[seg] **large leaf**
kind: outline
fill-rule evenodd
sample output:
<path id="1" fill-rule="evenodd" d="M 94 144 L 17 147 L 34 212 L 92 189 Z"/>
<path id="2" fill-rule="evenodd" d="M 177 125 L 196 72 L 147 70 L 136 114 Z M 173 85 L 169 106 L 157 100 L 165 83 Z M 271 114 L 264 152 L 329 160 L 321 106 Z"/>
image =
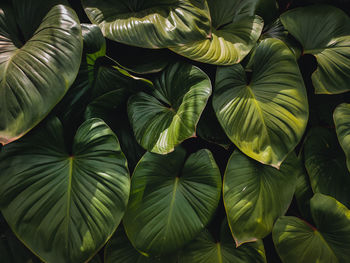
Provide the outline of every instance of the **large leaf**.
<path id="1" fill-rule="evenodd" d="M 304 132 L 308 118 L 308 102 L 305 87 L 294 55 L 283 42 L 277 39 L 265 39 L 259 45 L 254 52 L 246 70 L 252 70 L 251 80 L 247 79 L 245 70 L 240 64 L 218 69 L 213 99 L 213 106 L 219 121 L 229 138 L 243 153 L 260 162 L 278 167 L 299 142 Z"/>
<path id="2" fill-rule="evenodd" d="M 219 240 L 214 240 L 213 236 L 205 229 L 197 238 L 184 248 L 179 259 L 179 263 L 253 263 L 264 263 L 266 262 L 264 245 L 261 240 L 253 243 L 245 244 L 237 248 L 234 245 L 234 241 L 232 237 L 226 219 L 221 227 L 220 236 Z"/>
<path id="3" fill-rule="evenodd" d="M 295 189 L 296 181 L 296 175 L 299 169 L 299 164 L 295 154 L 292 154 L 283 164 L 279 170 L 269 166 L 261 164 L 249 158 L 238 151 L 235 151 L 229 160 L 225 173 L 223 185 L 223 197 L 229 225 L 237 246 L 241 245 L 242 243 L 254 241 L 265 237 L 271 232 L 275 220 L 286 212 L 292 200 Z"/>
<path id="4" fill-rule="evenodd" d="M 209 222 L 216 210 L 220 198 L 221 182 L 221 174 L 209 150 L 201 150 L 186 158 L 186 152 L 181 148 L 177 148 L 174 152 L 167 155 L 159 155 L 147 152 L 140 161 L 135 169 L 132 178 L 131 194 L 127 210 L 123 221 L 127 235 L 135 248 L 145 253 L 156 255 L 166 254 L 177 250 L 197 236 Z"/>
<path id="5" fill-rule="evenodd" d="M 136 0 L 106 0 L 102 1 L 96 0 L 82 0 L 85 11 L 92 22 L 99 25 L 105 37 L 115 41 L 134 46 L 149 48 L 164 48 L 190 42 L 208 37 L 210 30 L 210 17 L 206 1 L 202 0 L 154 0 L 150 1 Z"/>
<path id="6" fill-rule="evenodd" d="M 210 38 L 205 39 L 201 39 L 195 42 L 184 45 L 170 47 L 171 50 L 181 55 L 200 62 L 221 65 L 231 65 L 240 62 L 250 51 L 254 46 L 260 35 L 263 27 L 263 20 L 259 17 L 254 15 L 255 11 L 251 6 L 257 4 L 258 0 L 247 1 L 231 0 L 233 1 L 221 0 L 207 0 L 212 18 L 212 26 Z"/>
<path id="7" fill-rule="evenodd" d="M 343 205 L 333 198 L 322 194 L 316 194 L 311 200 L 311 208 L 312 216 L 316 225 L 316 228 L 301 219 L 294 217 L 281 217 L 276 223 L 273 230 L 273 239 L 279 255 L 284 263 L 308 263 L 312 262 L 327 263 L 342 263 L 348 262 L 350 251 L 350 211 Z"/>
<path id="8" fill-rule="evenodd" d="M 122 226 L 120 226 L 112 237 L 107 244 L 105 248 L 105 258 L 104 263 L 177 263 L 177 259 L 176 255 L 167 256 L 163 257 L 151 257 L 143 255 L 136 250 L 132 245 L 128 239 Z"/>
<path id="9" fill-rule="evenodd" d="M 212 91 L 209 77 L 202 71 L 196 67 L 186 63 L 177 63 L 167 67 L 158 78 L 154 79 L 154 88 L 151 95 L 147 93 L 142 92 L 135 95 L 129 99 L 128 108 L 128 114 L 136 138 L 140 145 L 147 150 L 156 153 L 165 154 L 173 151 L 175 146 L 179 144 L 183 141 L 195 135 L 196 127 L 203 110 Z"/>
<path id="10" fill-rule="evenodd" d="M 349 172 L 350 170 L 350 104 L 347 104 L 343 103 L 338 106 L 335 110 L 333 116 L 336 128 L 337 136 L 341 146 L 344 151 L 347 158 L 347 165 Z"/>
<path id="11" fill-rule="evenodd" d="M 7 4 L 8 1 L 2 1 L 0 5 L 0 144 L 6 144 L 17 139 L 22 136 L 40 122 L 60 100 L 73 82 L 78 72 L 81 58 L 82 46 L 81 28 L 75 12 L 67 6 L 55 4 L 63 1 L 47 1 L 41 2 L 33 0 L 12 1 L 13 5 Z"/>
<path id="12" fill-rule="evenodd" d="M 130 191 L 130 181 L 125 158 L 120 149 L 117 137 L 104 122 L 98 119 L 90 119 L 81 125 L 75 136 L 71 151 L 66 149 L 61 123 L 55 117 L 47 125 L 35 130 L 17 142 L 4 147 L 0 155 L 0 204 L 5 218 L 16 235 L 33 251 L 46 262 L 71 263 L 85 262 L 95 254 L 104 244 L 112 234 L 123 217 Z"/>
<path id="13" fill-rule="evenodd" d="M 316 57 L 318 65 L 317 69 L 312 76 L 312 80 L 316 94 L 333 94 L 345 92 L 350 90 L 348 83 L 350 78 L 350 18 L 341 10 L 335 7 L 328 5 L 314 5 L 305 7 L 293 9 L 281 15 L 281 20 L 285 27 L 302 45 L 304 49 L 304 54 L 310 54 Z"/>
<path id="14" fill-rule="evenodd" d="M 350 174 L 346 166 L 346 159 L 344 154 L 338 143 L 336 135 L 334 131 L 333 132 L 321 127 L 315 127 L 308 132 L 304 147 L 304 156 L 305 166 L 309 176 L 312 188 L 315 193 L 320 193 L 332 196 L 350 208 Z"/>

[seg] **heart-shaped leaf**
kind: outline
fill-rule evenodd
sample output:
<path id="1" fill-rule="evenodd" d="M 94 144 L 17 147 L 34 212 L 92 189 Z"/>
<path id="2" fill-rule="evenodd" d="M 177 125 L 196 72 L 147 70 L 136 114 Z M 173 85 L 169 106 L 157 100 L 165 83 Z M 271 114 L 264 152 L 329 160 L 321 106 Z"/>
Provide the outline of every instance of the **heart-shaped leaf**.
<path id="1" fill-rule="evenodd" d="M 312 216 L 316 225 L 316 228 L 301 219 L 294 217 L 282 217 L 276 221 L 273 231 L 273 239 L 278 253 L 284 263 L 308 263 L 312 262 L 327 263 L 333 263 L 348 262 L 350 251 L 350 211 L 343 205 L 332 197 L 320 194 L 315 194 L 310 203 Z"/>
<path id="2" fill-rule="evenodd" d="M 257 242 L 245 244 L 237 248 L 234 245 L 234 241 L 232 237 L 226 219 L 221 227 L 220 239 L 216 241 L 209 232 L 208 230 L 204 230 L 197 238 L 184 248 L 182 253 L 180 254 L 179 263 L 233 263 L 231 262 L 240 263 L 265 263 L 266 261 L 264 245 L 260 239 Z"/>
<path id="3" fill-rule="evenodd" d="M 240 62 L 250 51 L 256 43 L 261 33 L 263 26 L 263 20 L 259 17 L 254 15 L 254 9 L 250 9 L 246 10 L 246 7 L 256 4 L 257 0 L 251 1 L 248 3 L 244 3 L 248 1 L 232 0 L 234 1 L 218 0 L 207 0 L 212 20 L 212 26 L 210 38 L 204 39 L 200 39 L 195 42 L 189 43 L 185 45 L 181 45 L 170 47 L 171 50 L 181 55 L 200 62 L 221 65 L 231 65 Z"/>
<path id="4" fill-rule="evenodd" d="M 96 0 L 82 0 L 85 11 L 91 21 L 95 24 L 99 25 L 105 37 L 115 41 L 134 46 L 149 48 L 165 48 L 170 46 L 174 46 L 205 38 L 210 34 L 210 17 L 206 1 L 202 0 L 154 0 L 150 1 L 138 0 L 106 0 L 102 1 Z"/>
<path id="5" fill-rule="evenodd" d="M 105 259 L 104 263 L 178 263 L 176 255 L 167 256 L 163 257 L 151 257 L 144 255 L 140 253 L 133 247 L 125 233 L 124 229 L 121 225 L 112 237 L 107 244 L 105 248 Z"/>
<path id="6" fill-rule="evenodd" d="M 254 52 L 247 66 L 248 71 L 252 70 L 251 80 L 247 78 L 244 68 L 239 64 L 228 67 L 218 68 L 213 99 L 213 106 L 219 121 L 231 141 L 245 154 L 258 161 L 278 168 L 283 161 L 299 142 L 305 130 L 308 118 L 308 102 L 305 87 L 294 55 L 284 43 L 277 39 L 266 39 L 261 42 Z"/>
<path id="7" fill-rule="evenodd" d="M 95 254 L 105 243 L 115 230 L 122 218 L 128 201 L 130 186 L 130 181 L 125 158 L 121 151 L 117 137 L 103 121 L 98 119 L 90 119 L 83 123 L 78 130 L 74 139 L 71 153 L 67 150 L 60 121 L 54 117 L 47 125 L 35 130 L 17 142 L 4 147 L 0 154 L 0 202 L 3 214 L 12 229 L 23 242 L 42 259 L 48 262 L 67 263 L 74 263 L 85 262 Z"/>
<path id="8" fill-rule="evenodd" d="M 344 204 L 350 207 L 350 174 L 346 166 L 346 158 L 339 144 L 335 133 L 321 127 L 312 128 L 307 135 L 304 145 L 304 151 L 303 151 L 305 166 L 309 176 L 312 188 L 315 193 L 320 193 L 332 196 Z"/>
<path id="9" fill-rule="evenodd" d="M 289 156 L 279 170 L 269 166 L 256 162 L 238 151 L 235 151 L 230 158 L 225 173 L 223 184 L 223 197 L 229 225 L 237 246 L 241 245 L 242 243 L 255 241 L 265 237 L 271 232 L 275 220 L 286 212 L 292 200 L 295 189 L 296 181 L 296 175 L 298 171 L 299 163 L 294 153 Z"/>
<path id="10" fill-rule="evenodd" d="M 350 104 L 347 104 L 343 103 L 338 106 L 335 110 L 333 116 L 336 128 L 336 131 L 338 139 L 343 150 L 344 151 L 347 158 L 347 165 L 349 172 L 350 170 Z"/>
<path id="11" fill-rule="evenodd" d="M 186 63 L 177 63 L 167 67 L 158 78 L 154 79 L 154 88 L 151 94 L 142 92 L 135 95 L 129 99 L 128 108 L 128 115 L 136 138 L 140 145 L 147 150 L 155 153 L 164 154 L 171 152 L 179 144 L 186 139 L 195 136 L 196 126 L 212 91 L 209 77 L 202 71 L 196 67 Z"/>
<path id="12" fill-rule="evenodd" d="M 46 1 L 42 2 L 33 0 L 12 1 L 13 5 L 8 4 L 6 0 L 0 3 L 0 134 L 0 144 L 6 144 L 21 137 L 43 119 L 62 98 L 74 80 L 78 72 L 81 59 L 82 45 L 81 29 L 78 18 L 73 10 L 65 5 L 58 5 L 61 1 Z"/>
<path id="13" fill-rule="evenodd" d="M 295 8 L 281 15 L 281 20 L 287 30 L 300 42 L 304 49 L 303 53 L 312 55 L 316 57 L 318 65 L 317 69 L 312 75 L 312 81 L 315 88 L 315 93 L 320 94 L 335 94 L 345 92 L 350 90 L 348 83 L 350 79 L 350 18 L 341 10 L 335 7 L 328 5 L 313 5 L 305 7 Z"/>
<path id="14" fill-rule="evenodd" d="M 132 177 L 131 195 L 126 213 L 123 221 L 127 235 L 135 248 L 145 253 L 153 255 L 161 255 L 175 251 L 196 237 L 206 226 L 215 212 L 220 198 L 221 182 L 221 174 L 209 150 L 201 150 L 186 158 L 186 152 L 181 148 L 177 148 L 174 152 L 167 155 L 159 155 L 148 152 L 144 155 L 136 167 Z"/>

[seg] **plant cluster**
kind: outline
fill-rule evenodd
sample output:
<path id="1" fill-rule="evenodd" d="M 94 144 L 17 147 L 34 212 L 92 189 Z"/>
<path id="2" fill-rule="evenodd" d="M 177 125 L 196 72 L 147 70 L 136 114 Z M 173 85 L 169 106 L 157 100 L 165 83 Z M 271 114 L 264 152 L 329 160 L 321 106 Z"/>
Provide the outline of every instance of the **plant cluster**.
<path id="1" fill-rule="evenodd" d="M 349 102 L 350 78 L 350 18 L 343 1 L 210 0 L 84 0 L 80 2 L 61 0 L 2 0 L 0 6 L 0 163 L 0 263 L 46 262 L 53 263 L 147 263 L 240 263 L 272 262 L 297 263 L 350 263 L 350 106 Z"/>

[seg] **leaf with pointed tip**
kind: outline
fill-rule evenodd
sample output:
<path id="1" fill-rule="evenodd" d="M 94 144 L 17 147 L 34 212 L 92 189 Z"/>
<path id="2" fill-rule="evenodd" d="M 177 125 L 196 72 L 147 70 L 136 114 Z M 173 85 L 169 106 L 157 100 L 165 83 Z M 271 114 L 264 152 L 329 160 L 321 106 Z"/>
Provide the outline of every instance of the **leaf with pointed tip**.
<path id="1" fill-rule="evenodd" d="M 334 198 L 320 194 L 315 194 L 310 203 L 311 207 L 312 216 L 317 227 L 315 228 L 301 219 L 294 217 L 282 217 L 277 220 L 273 230 L 273 240 L 276 247 L 277 251 L 283 262 L 288 263 L 308 263 L 312 262 L 327 263 L 331 263 L 348 262 L 350 251 L 350 211 L 343 205 Z"/>
<path id="2" fill-rule="evenodd" d="M 186 152 L 181 148 L 176 148 L 175 152 L 165 155 L 160 155 L 148 152 L 144 155 L 136 167 L 132 176 L 131 193 L 126 213 L 123 222 L 126 232 L 132 244 L 137 250 L 155 256 L 170 253 L 180 248 L 193 239 L 202 231 L 212 218 L 217 208 L 221 192 L 221 177 L 220 172 L 210 151 L 202 149 L 186 158 Z"/>
<path id="3" fill-rule="evenodd" d="M 35 130 L 17 142 L 5 146 L 0 154 L 0 203 L 4 217 L 17 236 L 36 254 L 45 261 L 61 263 L 74 263 L 85 262 L 90 258 L 105 244 L 116 228 L 123 217 L 128 200 L 130 188 L 130 180 L 125 158 L 120 149 L 118 139 L 108 126 L 100 119 L 89 119 L 81 125 L 76 134 L 72 146 L 72 154 L 67 150 L 60 121 L 55 117 L 45 125 Z"/>
<path id="4" fill-rule="evenodd" d="M 347 158 L 347 165 L 349 172 L 350 170 L 350 104 L 347 104 L 343 103 L 338 106 L 335 110 L 333 116 L 336 128 L 336 131 L 338 139 L 343 150 L 344 151 Z"/>
<path id="5" fill-rule="evenodd" d="M 266 237 L 271 231 L 275 220 L 286 212 L 292 200 L 295 189 L 296 179 L 299 164 L 294 152 L 287 158 L 279 170 L 269 166 L 254 161 L 238 151 L 235 151 L 230 158 L 225 172 L 223 184 L 223 198 L 229 225 L 237 246 L 247 242 L 251 242 Z"/>
<path id="6" fill-rule="evenodd" d="M 252 78 L 249 84 L 245 70 L 240 64 L 227 67 L 217 68 L 216 82 L 213 97 L 213 106 L 219 121 L 231 141 L 244 153 L 250 157 L 262 163 L 278 167 L 299 142 L 305 130 L 308 118 L 308 102 L 305 87 L 295 57 L 285 44 L 277 39 L 266 39 L 261 42 L 254 52 L 247 68 L 252 68 Z"/>
<path id="7" fill-rule="evenodd" d="M 81 27 L 76 13 L 69 6 L 58 4 L 66 1 L 46 1 L 42 2 L 34 0 L 12 1 L 13 5 L 8 4 L 6 0 L 0 3 L 0 134 L 0 144 L 7 144 L 21 137 L 41 121 L 62 98 L 73 82 L 78 72 L 81 59 L 82 47 Z"/>
<path id="8" fill-rule="evenodd" d="M 330 5 L 313 5 L 305 7 L 295 8 L 281 15 L 281 20 L 287 30 L 300 42 L 304 49 L 303 53 L 315 56 L 318 64 L 318 68 L 312 75 L 312 80 L 316 94 L 334 94 L 346 92 L 350 90 L 348 83 L 350 78 L 350 19 L 342 10 Z"/>
<path id="9" fill-rule="evenodd" d="M 234 245 L 234 241 L 232 237 L 226 220 L 225 219 L 221 226 L 220 240 L 215 241 L 209 231 L 205 229 L 199 236 L 183 249 L 179 258 L 179 263 L 233 263 L 231 262 L 240 263 L 265 263 L 266 259 L 264 246 L 261 240 L 258 240 L 257 242 L 245 244 L 237 248 Z"/>
<path id="10" fill-rule="evenodd" d="M 136 139 L 143 148 L 154 153 L 165 154 L 173 151 L 176 146 L 186 139 L 195 136 L 196 126 L 205 107 L 208 99 L 212 92 L 210 79 L 205 73 L 198 68 L 189 64 L 181 62 L 168 66 L 162 74 L 154 80 L 154 88 L 151 95 L 147 93 L 142 92 L 135 95 L 130 98 L 128 104 L 128 114 Z"/>
<path id="11" fill-rule="evenodd" d="M 206 38 L 210 32 L 210 17 L 206 1 L 202 0 L 154 0 L 150 1 L 136 0 L 106 0 L 102 1 L 96 0 L 82 0 L 83 7 L 91 22 L 99 25 L 105 37 L 115 41 L 129 45 L 147 48 L 164 48 L 179 45 L 193 41 Z"/>
<path id="12" fill-rule="evenodd" d="M 304 152 L 303 152 L 306 170 L 307 170 L 314 193 L 320 193 L 332 196 L 344 204 L 350 207 L 350 198 L 349 194 L 350 190 L 350 174 L 346 166 L 346 158 L 339 144 L 335 133 L 321 127 L 315 127 L 308 132 L 304 145 Z"/>
<path id="13" fill-rule="evenodd" d="M 183 56 L 200 62 L 219 65 L 230 65 L 238 63 L 249 53 L 256 43 L 260 35 L 263 28 L 263 20 L 259 17 L 254 15 L 254 10 L 245 10 L 249 3 L 252 2 L 233 0 L 234 1 L 220 0 L 208 0 L 209 9 L 212 19 L 212 26 L 210 38 L 199 40 L 185 45 L 181 45 L 170 47 L 171 50 Z M 251 1 L 256 4 L 256 0 Z"/>
<path id="14" fill-rule="evenodd" d="M 105 259 L 104 263 L 177 263 L 177 257 L 173 255 L 162 257 L 148 257 L 140 253 L 133 247 L 125 233 L 124 229 L 121 225 L 112 237 L 107 244 L 105 248 L 104 255 L 105 253 Z"/>

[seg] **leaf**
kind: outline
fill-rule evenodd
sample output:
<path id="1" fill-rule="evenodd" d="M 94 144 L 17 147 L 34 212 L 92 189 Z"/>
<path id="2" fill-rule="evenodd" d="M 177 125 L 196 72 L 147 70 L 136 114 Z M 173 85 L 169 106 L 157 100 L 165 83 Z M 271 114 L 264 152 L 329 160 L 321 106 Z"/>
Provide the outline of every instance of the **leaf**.
<path id="1" fill-rule="evenodd" d="M 207 3 L 203 0 L 154 0 L 150 1 L 136 0 L 131 1 L 127 0 L 107 0 L 103 1 L 93 0 L 82 0 L 83 7 L 91 22 L 99 25 L 105 37 L 115 41 L 129 45 L 147 48 L 163 48 L 178 45 L 205 38 L 210 34 L 210 18 Z"/>
<path id="2" fill-rule="evenodd" d="M 169 66 L 163 71 L 161 75 L 154 80 L 154 88 L 150 94 L 143 92 L 138 93 L 130 98 L 128 104 L 128 116 L 136 138 L 139 144 L 145 149 L 154 153 L 165 154 L 173 151 L 176 146 L 186 139 L 195 136 L 196 128 L 197 124 L 204 109 L 208 99 L 211 94 L 211 83 L 209 77 L 202 71 L 198 68 L 189 64 L 180 62 Z"/>
<path id="3" fill-rule="evenodd" d="M 294 55 L 283 42 L 277 39 L 266 39 L 261 42 L 254 52 L 247 68 L 252 70 L 251 80 L 247 79 L 245 69 L 240 64 L 217 69 L 216 82 L 213 97 L 213 107 L 220 123 L 229 138 L 243 153 L 258 161 L 278 168 L 286 157 L 298 144 L 305 130 L 308 118 L 308 102 L 305 87 Z"/>
<path id="4" fill-rule="evenodd" d="M 186 152 L 181 148 L 177 148 L 174 152 L 167 155 L 159 155 L 147 152 L 142 158 L 136 167 L 132 177 L 131 193 L 127 210 L 123 222 L 128 237 L 135 248 L 143 253 L 155 256 L 170 253 L 180 248 L 198 235 L 210 221 L 216 210 L 220 198 L 221 182 L 221 175 L 212 155 L 209 150 L 201 150 L 191 155 L 186 158 Z"/>
<path id="5" fill-rule="evenodd" d="M 304 54 L 310 54 L 316 57 L 318 65 L 317 69 L 312 75 L 312 80 L 316 94 L 336 94 L 346 92 L 350 90 L 348 83 L 350 78 L 350 18 L 341 10 L 335 7 L 328 5 L 312 5 L 307 7 L 295 8 L 281 15 L 281 20 L 287 30 L 300 42 L 304 49 Z"/>
<path id="6" fill-rule="evenodd" d="M 0 121 L 0 144 L 7 144 L 21 137 L 41 121 L 62 98 L 74 80 L 78 72 L 81 59 L 82 45 L 81 29 L 78 18 L 73 10 L 65 5 L 56 4 L 64 1 L 46 1 L 42 3 L 34 0 L 12 1 L 12 6 L 3 1 L 0 5 Z"/>
<path id="7" fill-rule="evenodd" d="M 279 170 L 272 167 L 261 164 L 249 158 L 236 150 L 230 157 L 225 173 L 223 184 L 223 198 L 229 225 L 236 243 L 237 247 L 244 243 L 254 241 L 265 237 L 271 232 L 275 220 L 286 212 L 292 200 L 295 189 L 296 181 L 296 175 L 298 171 L 299 164 L 294 153 L 285 161 Z"/>
<path id="8" fill-rule="evenodd" d="M 244 1 L 232 0 L 234 1 L 216 0 L 208 0 L 209 9 L 212 19 L 212 25 L 210 38 L 204 39 L 200 39 L 184 45 L 173 46 L 169 49 L 175 52 L 190 59 L 205 63 L 220 65 L 230 65 L 238 63 L 249 53 L 256 43 L 261 33 L 263 26 L 263 20 L 259 17 L 254 15 L 254 10 L 244 10 L 248 5 L 246 6 Z M 258 1 L 254 0 L 246 4 Z M 240 12 L 244 14 L 243 16 Z"/>
<path id="9" fill-rule="evenodd" d="M 273 238 L 277 251 L 283 262 L 294 263 L 307 263 L 311 262 L 330 263 L 347 262 L 350 251 L 350 211 L 343 205 L 332 197 L 320 194 L 315 194 L 311 201 L 311 212 L 317 228 L 315 228 L 299 218 L 293 217 L 282 217 L 276 221 L 273 231 Z"/>
<path id="10" fill-rule="evenodd" d="M 74 139 L 71 153 L 65 148 L 62 125 L 58 119 L 54 118 L 47 125 L 35 130 L 17 142 L 4 147 L 0 155 L 0 203 L 4 217 L 17 236 L 44 261 L 62 263 L 74 263 L 85 262 L 90 258 L 105 244 L 116 228 L 124 215 L 129 195 L 130 181 L 125 158 L 121 151 L 117 137 L 104 122 L 98 119 L 90 119 L 83 123 L 78 130 Z"/>
<path id="11" fill-rule="evenodd" d="M 325 128 L 320 127 L 312 128 L 307 135 L 304 147 L 304 154 L 305 166 L 309 176 L 312 188 L 315 193 L 320 193 L 332 196 L 350 208 L 350 198 L 349 194 L 350 190 L 350 174 L 346 166 L 346 158 L 338 143 L 335 132 L 331 132 Z"/>
<path id="12" fill-rule="evenodd" d="M 231 262 L 240 263 L 262 263 L 266 262 L 265 251 L 264 246 L 261 240 L 253 243 L 245 244 L 235 249 L 233 237 L 230 234 L 230 230 L 225 219 L 221 227 L 220 240 L 216 241 L 206 229 L 193 241 L 183 249 L 180 258 L 179 263 L 233 263 Z"/>
<path id="13" fill-rule="evenodd" d="M 107 244 L 105 248 L 105 263 L 177 263 L 177 257 L 173 255 L 162 258 L 148 257 L 138 252 L 132 245 L 128 239 L 122 226 L 120 226 Z"/>
<path id="14" fill-rule="evenodd" d="M 333 115 L 334 121 L 336 128 L 337 136 L 340 144 L 347 158 L 347 165 L 349 172 L 350 170 L 350 104 L 341 103 L 335 110 Z"/>

